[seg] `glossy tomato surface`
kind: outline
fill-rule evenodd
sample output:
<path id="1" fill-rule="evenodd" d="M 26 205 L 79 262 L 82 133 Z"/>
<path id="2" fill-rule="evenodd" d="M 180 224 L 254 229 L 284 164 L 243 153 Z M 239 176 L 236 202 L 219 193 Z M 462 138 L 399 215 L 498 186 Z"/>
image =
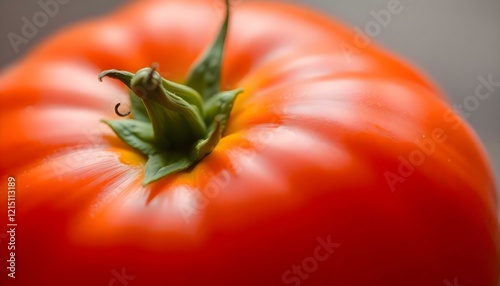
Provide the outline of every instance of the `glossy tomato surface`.
<path id="1" fill-rule="evenodd" d="M 233 8 L 223 65 L 222 89 L 244 88 L 244 93 L 238 96 L 224 135 L 214 151 L 192 168 L 143 187 L 144 157 L 119 139 L 100 119 L 117 119 L 113 108 L 118 101 L 128 105 L 127 89 L 113 80 L 97 81 L 100 71 L 113 68 L 134 72 L 157 61 L 161 75 L 172 81 L 183 82 L 192 64 L 212 41 L 222 20 L 212 1 L 166 1 L 137 1 L 108 16 L 74 26 L 58 33 L 0 75 L 0 173 L 3 187 L 11 175 L 16 181 L 16 221 L 15 280 L 7 276 L 10 270 L 2 266 L 0 281 L 9 285 L 331 285 L 347 286 L 456 285 L 496 286 L 498 282 L 500 237 L 496 201 L 496 187 L 483 149 L 468 124 L 452 111 L 442 94 L 420 74 L 396 58 L 373 45 L 360 46 L 355 34 L 328 18 L 295 5 L 266 2 L 244 2 Z M 2 243 L 2 265 L 11 254 Z M 2 211 L 2 228 L 7 220 L 7 211 Z M 7 202 L 8 196 L 2 187 L 2 201 Z"/>

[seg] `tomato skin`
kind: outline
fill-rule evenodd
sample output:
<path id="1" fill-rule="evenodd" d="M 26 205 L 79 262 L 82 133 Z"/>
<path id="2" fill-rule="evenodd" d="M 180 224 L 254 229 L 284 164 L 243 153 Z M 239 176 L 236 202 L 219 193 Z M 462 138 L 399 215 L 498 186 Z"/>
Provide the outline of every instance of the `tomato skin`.
<path id="1" fill-rule="evenodd" d="M 17 278 L 10 281 L 3 266 L 0 281 L 20 285 L 121 285 L 115 273 L 127 273 L 129 285 L 442 285 L 457 278 L 458 285 L 496 286 L 499 278 L 500 236 L 494 178 L 480 143 L 467 123 L 455 116 L 439 91 L 423 77 L 392 56 L 371 45 L 347 58 L 339 44 L 355 45 L 353 33 L 330 20 L 302 8 L 276 3 L 242 3 L 233 10 L 223 70 L 223 89 L 242 87 L 246 92 L 237 98 L 224 137 L 214 151 L 190 171 L 174 175 L 145 187 L 141 186 L 144 158 L 123 143 L 98 120 L 115 118 L 113 105 L 127 100 L 127 93 L 116 81 L 98 82 L 97 73 L 112 68 L 134 71 L 158 61 L 162 77 L 182 83 L 192 63 L 211 41 L 221 20 L 210 1 L 138 1 L 107 17 L 78 25 L 56 35 L 0 75 L 1 179 L 14 175 L 17 183 Z M 330 241 L 337 247 L 309 273 L 294 274 L 294 264 L 302 267 L 322 244 L 318 241 Z M 431 140 L 435 148 L 404 177 L 398 170 Z M 403 179 L 392 184 L 387 182 L 388 171 Z"/>

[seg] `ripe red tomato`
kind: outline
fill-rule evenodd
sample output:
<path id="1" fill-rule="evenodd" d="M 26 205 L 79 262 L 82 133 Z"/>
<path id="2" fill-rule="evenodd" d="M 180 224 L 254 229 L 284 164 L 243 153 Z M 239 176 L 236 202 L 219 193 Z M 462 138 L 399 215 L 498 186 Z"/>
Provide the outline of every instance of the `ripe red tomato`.
<path id="1" fill-rule="evenodd" d="M 2 202 L 14 202 L 15 213 L 2 211 L 2 224 L 8 234 L 2 246 L 1 285 L 247 285 L 339 285 L 343 286 L 460 285 L 496 286 L 499 280 L 500 258 L 500 236 L 494 179 L 482 146 L 467 123 L 455 115 L 441 93 L 419 73 L 374 45 L 358 47 L 352 32 L 327 18 L 297 6 L 267 2 L 243 3 L 232 10 L 222 69 L 221 90 L 243 89 L 234 104 L 222 137 L 211 152 L 186 170 L 171 174 L 143 186 L 146 156 L 120 140 L 101 119 L 118 119 L 112 108 L 120 101 L 124 110 L 129 106 L 127 89 L 117 81 L 95 79 L 101 71 L 114 68 L 134 72 L 157 61 L 162 77 L 174 82 L 185 82 L 190 68 L 213 39 L 222 19 L 210 0 L 171 1 L 138 1 L 111 15 L 66 29 L 47 41 L 0 75 L 0 109 Z M 13 264 L 16 279 L 9 277 Z M 356 53 L 347 53 L 346 47 L 355 48 Z M 11 217 L 16 226 L 4 224 Z"/>

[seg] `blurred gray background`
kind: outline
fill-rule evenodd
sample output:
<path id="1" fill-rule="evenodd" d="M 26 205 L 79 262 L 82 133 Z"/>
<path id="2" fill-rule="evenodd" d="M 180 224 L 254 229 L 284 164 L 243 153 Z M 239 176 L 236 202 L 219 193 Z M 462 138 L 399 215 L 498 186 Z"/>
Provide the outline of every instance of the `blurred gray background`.
<path id="1" fill-rule="evenodd" d="M 469 95 L 474 97 L 479 75 L 487 78 L 490 74 L 495 82 L 500 82 L 500 0 L 400 0 L 289 0 L 288 2 L 301 3 L 323 12 L 342 21 L 349 26 L 364 30 L 366 24 L 375 20 L 373 14 L 383 9 L 387 10 L 388 4 L 394 1 L 399 2 L 403 10 L 398 14 L 393 14 L 390 22 L 386 27 L 382 27 L 374 40 L 383 46 L 404 57 L 429 75 L 450 98 L 453 103 L 462 104 Z M 0 69 L 29 51 L 31 47 L 62 26 L 109 12 L 127 1 L 123 0 L 56 0 L 68 3 L 59 5 L 60 11 L 48 19 L 47 24 L 39 29 L 35 36 L 26 43 L 19 44 L 17 54 L 7 35 L 11 32 L 22 36 L 23 16 L 31 20 L 34 14 L 42 10 L 39 1 L 44 3 L 50 0 L 2 0 L 0 4 Z M 480 102 L 479 106 L 467 119 L 473 126 L 485 145 L 496 170 L 497 182 L 500 182 L 500 85 L 495 90 L 490 98 Z M 235 5 L 246 0 L 233 0 Z"/>

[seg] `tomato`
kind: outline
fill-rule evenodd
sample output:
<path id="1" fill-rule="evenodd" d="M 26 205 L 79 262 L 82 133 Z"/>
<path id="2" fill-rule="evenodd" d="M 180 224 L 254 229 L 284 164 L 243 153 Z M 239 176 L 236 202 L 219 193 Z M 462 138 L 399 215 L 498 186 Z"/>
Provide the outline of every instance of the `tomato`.
<path id="1" fill-rule="evenodd" d="M 217 143 L 183 169 L 144 183 L 148 157 L 120 139 L 103 120 L 119 120 L 113 109 L 118 102 L 121 114 L 131 108 L 127 87 L 115 80 L 98 81 L 96 76 L 104 70 L 113 69 L 135 72 L 157 61 L 159 70 L 145 69 L 150 76 L 158 74 L 172 82 L 185 83 L 192 68 L 214 38 L 222 20 L 212 0 L 170 1 L 137 1 L 108 16 L 64 29 L 0 74 L 0 107 L 2 203 L 16 212 L 2 211 L 2 227 L 7 234 L 2 250 L 1 283 L 9 285 L 354 285 L 467 285 L 496 286 L 499 280 L 500 258 L 500 236 L 494 178 L 483 148 L 468 124 L 455 113 L 439 90 L 418 72 L 394 56 L 373 45 L 360 47 L 351 31 L 320 14 L 285 3 L 247 2 L 233 7 L 223 57 L 220 91 L 241 89 L 223 126 L 217 118 L 199 124 L 221 131 Z M 197 138 L 190 130 L 175 146 L 183 146 Z"/>

